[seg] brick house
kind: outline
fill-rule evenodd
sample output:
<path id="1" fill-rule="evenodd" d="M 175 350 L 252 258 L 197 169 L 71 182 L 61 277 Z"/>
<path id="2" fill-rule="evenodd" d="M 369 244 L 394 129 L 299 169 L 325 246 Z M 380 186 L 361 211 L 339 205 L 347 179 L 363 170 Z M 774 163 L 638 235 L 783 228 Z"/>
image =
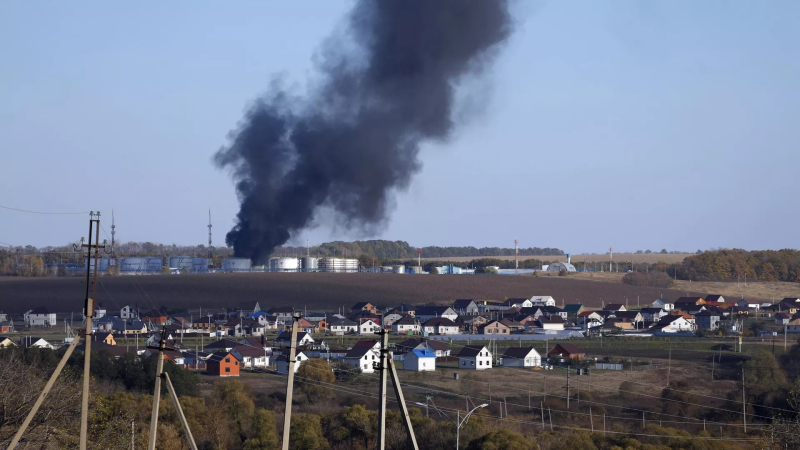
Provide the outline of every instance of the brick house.
<path id="1" fill-rule="evenodd" d="M 206 361 L 207 371 L 210 375 L 224 377 L 239 376 L 240 372 L 240 361 L 235 355 L 230 352 L 218 352 L 211 355 Z"/>

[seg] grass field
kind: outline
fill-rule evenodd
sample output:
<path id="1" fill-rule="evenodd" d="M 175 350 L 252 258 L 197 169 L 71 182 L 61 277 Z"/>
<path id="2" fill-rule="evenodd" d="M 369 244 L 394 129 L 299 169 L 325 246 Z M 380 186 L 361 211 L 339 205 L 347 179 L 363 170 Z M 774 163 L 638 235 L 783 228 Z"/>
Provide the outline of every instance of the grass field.
<path id="1" fill-rule="evenodd" d="M 614 262 L 652 263 L 663 262 L 670 264 L 681 262 L 688 256 L 693 254 L 648 254 L 614 253 Z M 605 254 L 591 254 L 589 255 L 572 255 L 570 260 L 574 263 L 578 262 L 580 263 L 609 262 L 609 255 Z M 494 258 L 502 260 L 514 260 L 515 256 L 488 256 L 486 257 L 452 257 L 430 258 L 421 258 L 424 260 L 462 262 L 467 262 L 475 259 L 486 258 Z M 543 261 L 556 262 L 566 262 L 566 256 L 523 256 L 519 256 L 520 261 L 527 259 L 538 259 Z"/>
<path id="2" fill-rule="evenodd" d="M 113 312 L 128 304 L 148 308 L 165 306 L 170 309 L 202 308 L 252 308 L 257 301 L 265 309 L 276 306 L 292 306 L 335 311 L 341 306 L 349 309 L 355 302 L 366 301 L 388 307 L 401 303 L 422 304 L 433 302 L 448 304 L 459 298 L 485 299 L 501 301 L 508 297 L 530 297 L 534 295 L 551 295 L 560 303 L 580 303 L 590 307 L 600 307 L 603 302 L 628 303 L 634 307 L 638 295 L 642 303 L 650 303 L 662 295 L 665 300 L 674 300 L 686 293 L 680 291 L 631 286 L 620 283 L 600 283 L 575 277 L 543 276 L 502 276 L 363 274 L 299 273 L 246 273 L 238 274 L 167 275 L 101 277 L 96 300 Z M 0 311 L 17 314 L 37 306 L 44 306 L 55 312 L 82 311 L 84 290 L 83 278 L 46 278 L 0 277 Z"/>

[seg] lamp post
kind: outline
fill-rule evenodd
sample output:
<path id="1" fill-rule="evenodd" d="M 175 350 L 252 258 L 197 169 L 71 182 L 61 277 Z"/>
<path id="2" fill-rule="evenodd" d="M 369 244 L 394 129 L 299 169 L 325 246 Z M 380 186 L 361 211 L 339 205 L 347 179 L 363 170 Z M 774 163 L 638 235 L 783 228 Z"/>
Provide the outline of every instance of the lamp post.
<path id="1" fill-rule="evenodd" d="M 486 407 L 489 405 L 485 403 L 480 405 L 479 405 L 474 408 L 466 414 L 463 420 L 460 417 L 460 409 L 457 413 L 457 422 L 456 420 L 457 428 L 457 443 L 456 450 L 460 449 L 459 448 L 460 438 L 460 429 L 468 420 L 472 413 L 474 413 L 477 409 Z"/>

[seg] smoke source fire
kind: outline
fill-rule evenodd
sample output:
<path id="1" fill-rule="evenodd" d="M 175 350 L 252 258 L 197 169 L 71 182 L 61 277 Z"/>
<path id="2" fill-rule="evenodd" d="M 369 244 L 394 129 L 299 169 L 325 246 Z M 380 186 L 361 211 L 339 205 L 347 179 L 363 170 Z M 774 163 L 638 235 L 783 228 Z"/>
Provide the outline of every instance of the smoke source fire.
<path id="1" fill-rule="evenodd" d="M 421 165 L 417 157 L 423 141 L 445 141 L 455 132 L 452 114 L 456 84 L 461 78 L 479 73 L 511 33 L 511 21 L 506 0 L 360 0 L 349 13 L 346 34 L 328 40 L 319 68 L 321 81 L 307 98 L 299 99 L 277 85 L 255 102 L 238 129 L 231 132 L 231 142 L 213 156 L 216 166 L 230 169 L 241 205 L 234 228 L 226 236 L 226 243 L 234 248 L 235 256 L 251 258 L 256 264 L 263 264 L 275 247 L 286 243 L 292 235 L 311 225 L 320 208 L 331 208 L 344 226 L 365 228 L 386 221 L 394 192 L 406 188 Z"/>

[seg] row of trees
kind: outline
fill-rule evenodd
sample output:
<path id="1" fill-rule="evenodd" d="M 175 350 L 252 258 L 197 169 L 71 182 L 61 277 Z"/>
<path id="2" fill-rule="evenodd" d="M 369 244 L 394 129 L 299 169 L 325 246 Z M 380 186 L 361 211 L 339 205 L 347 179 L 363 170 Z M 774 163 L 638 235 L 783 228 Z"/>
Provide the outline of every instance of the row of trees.
<path id="1" fill-rule="evenodd" d="M 710 251 L 688 257 L 680 264 L 672 264 L 667 271 L 670 275 L 679 279 L 699 281 L 708 281 L 746 279 L 756 281 L 779 281 L 800 282 L 800 251 L 789 249 L 774 251 L 749 251 L 738 249 Z"/>

